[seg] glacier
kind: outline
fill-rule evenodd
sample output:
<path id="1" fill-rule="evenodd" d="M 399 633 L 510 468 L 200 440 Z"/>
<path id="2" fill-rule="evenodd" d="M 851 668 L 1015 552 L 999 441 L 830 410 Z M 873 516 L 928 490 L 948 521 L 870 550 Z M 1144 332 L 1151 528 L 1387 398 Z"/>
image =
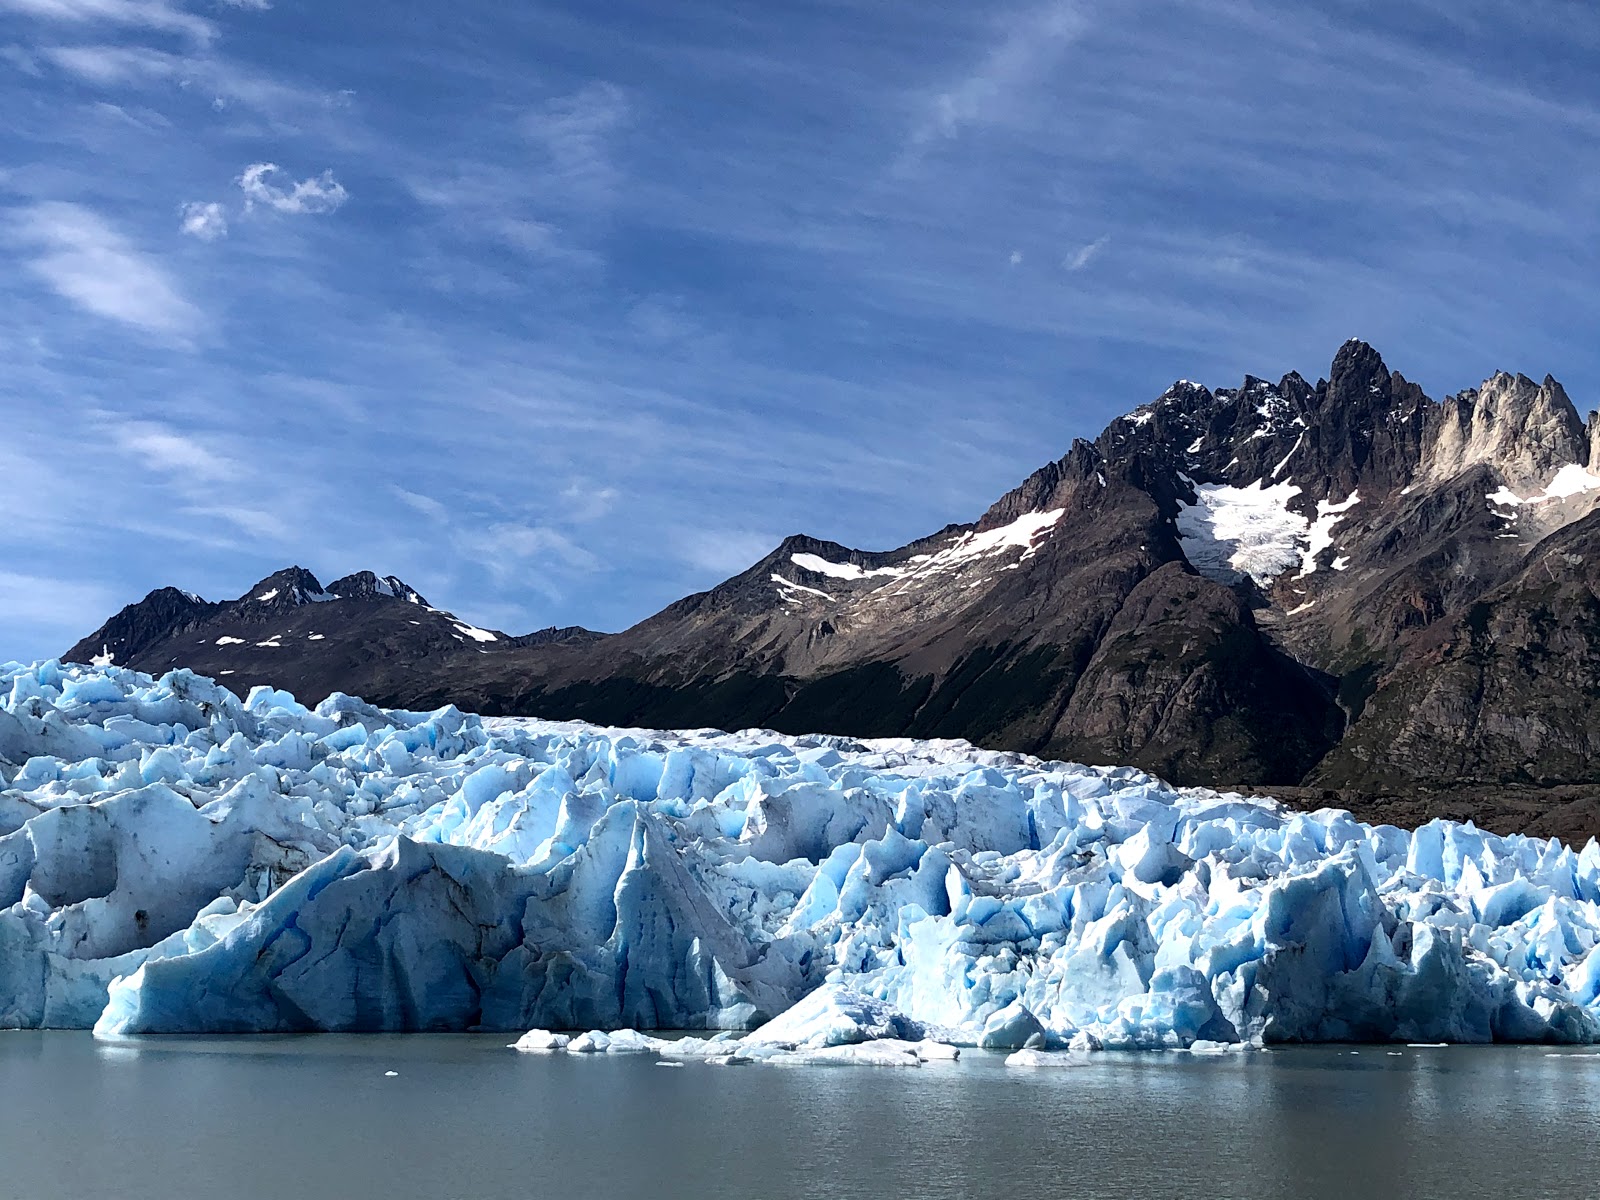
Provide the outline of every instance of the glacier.
<path id="1" fill-rule="evenodd" d="M 914 1064 L 962 1045 L 1017 1052 L 1026 1064 L 1061 1049 L 1196 1049 L 1295 1041 L 1600 1041 L 1600 850 L 1435 821 L 1413 832 L 1234 794 L 1171 787 L 1141 771 L 1052 762 L 950 742 L 602 729 L 574 723 L 390 711 L 338 694 L 309 710 L 284 692 L 256 687 L 246 699 L 185 670 L 154 678 L 120 668 L 46 663 L 0 667 L 0 1028 L 93 1028 L 100 1033 L 531 1029 L 529 1050 L 662 1049 L 649 1029 L 728 1030 L 670 1053 Z"/>

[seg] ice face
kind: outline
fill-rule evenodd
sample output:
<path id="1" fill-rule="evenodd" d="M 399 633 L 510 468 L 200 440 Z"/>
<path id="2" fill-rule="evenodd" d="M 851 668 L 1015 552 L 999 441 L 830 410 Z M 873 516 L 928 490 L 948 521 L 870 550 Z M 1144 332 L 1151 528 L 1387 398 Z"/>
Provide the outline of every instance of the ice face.
<path id="1" fill-rule="evenodd" d="M 341 695 L 309 711 L 284 693 L 258 688 L 245 700 L 185 671 L 154 680 L 118 667 L 0 667 L 0 1027 L 94 1027 L 103 1032 L 468 1029 L 613 1031 L 583 1046 L 783 1061 L 921 1061 L 920 1041 L 1019 1050 L 1185 1047 L 1295 1040 L 1600 1041 L 1600 852 L 1437 821 L 1414 832 L 1362 825 L 1343 812 L 1296 813 L 1272 801 L 1168 787 L 1146 774 L 979 751 L 964 743 L 605 730 L 576 724 L 383 711 Z M 673 1028 L 758 1029 L 746 1041 L 683 1047 L 616 1030 Z M 884 1041 L 882 1053 L 840 1049 Z"/>

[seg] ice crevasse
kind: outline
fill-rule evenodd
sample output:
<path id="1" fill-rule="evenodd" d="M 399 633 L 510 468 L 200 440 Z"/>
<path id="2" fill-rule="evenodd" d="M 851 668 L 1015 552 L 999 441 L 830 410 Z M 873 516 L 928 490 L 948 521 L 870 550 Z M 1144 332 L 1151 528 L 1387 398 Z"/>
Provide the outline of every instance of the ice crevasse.
<path id="1" fill-rule="evenodd" d="M 1304 1040 L 1600 1041 L 1600 847 L 1495 835 L 1444 821 L 1409 831 L 1363 825 L 1342 811 L 1296 812 L 1270 800 L 1171 787 L 1140 771 L 1044 761 L 948 742 L 606 730 L 577 724 L 386 711 L 339 694 L 309 710 L 284 693 L 257 687 L 247 700 L 184 670 L 156 679 L 122 669 L 45 664 L 0 667 L 0 1027 L 93 1027 L 103 1033 L 353 1030 L 757 1028 L 795 1008 L 793 1043 L 831 1046 L 879 1037 L 990 1046 L 1146 1048 Z"/>

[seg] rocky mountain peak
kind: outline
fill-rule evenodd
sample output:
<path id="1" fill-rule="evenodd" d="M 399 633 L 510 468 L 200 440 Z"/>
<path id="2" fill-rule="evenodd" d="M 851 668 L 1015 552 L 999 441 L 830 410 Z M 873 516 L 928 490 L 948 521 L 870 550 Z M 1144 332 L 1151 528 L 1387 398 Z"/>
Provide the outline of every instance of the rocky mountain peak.
<path id="1" fill-rule="evenodd" d="M 329 585 L 327 591 L 341 599 L 369 600 L 383 598 L 392 598 L 428 607 L 428 601 L 402 580 L 393 575 L 379 576 L 369 569 L 339 578 Z"/>
<path id="2" fill-rule="evenodd" d="M 1347 395 L 1367 392 L 1375 388 L 1380 389 L 1387 387 L 1390 374 L 1381 355 L 1373 346 L 1358 338 L 1351 338 L 1344 343 L 1336 353 L 1328 379 L 1330 394 Z"/>
<path id="3" fill-rule="evenodd" d="M 164 587 L 152 591 L 142 600 L 127 606 L 114 615 L 98 630 L 66 655 L 72 661 L 102 661 L 121 664 L 139 647 L 204 618 L 218 608 L 193 594 L 173 587 Z"/>
<path id="4" fill-rule="evenodd" d="M 287 607 L 334 599 L 332 595 L 326 592 L 314 574 L 302 567 L 292 566 L 268 575 L 238 599 L 238 603 L 274 607 Z"/>
<path id="5" fill-rule="evenodd" d="M 1512 490 L 1538 490 L 1563 466 L 1591 462 L 1590 435 L 1561 384 L 1548 375 L 1538 384 L 1525 375 L 1497 372 L 1480 386 L 1447 398 L 1442 405 L 1433 439 L 1425 452 L 1425 475 L 1430 480 L 1447 480 L 1480 463 L 1494 468 Z"/>

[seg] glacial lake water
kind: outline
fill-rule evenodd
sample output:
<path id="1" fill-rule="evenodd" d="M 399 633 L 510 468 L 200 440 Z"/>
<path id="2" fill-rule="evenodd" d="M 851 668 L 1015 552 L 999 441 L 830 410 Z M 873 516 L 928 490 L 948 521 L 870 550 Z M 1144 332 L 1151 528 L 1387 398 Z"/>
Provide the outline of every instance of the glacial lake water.
<path id="1" fill-rule="evenodd" d="M 1244 1056 L 1102 1055 L 1072 1069 L 1006 1069 L 1002 1056 L 967 1052 L 961 1062 L 919 1069 L 657 1066 L 651 1057 L 532 1056 L 507 1051 L 505 1035 L 168 1038 L 107 1045 L 80 1033 L 0 1032 L 0 1195 L 9 1200 L 247 1200 L 366 1198 L 680 1197 L 767 1200 L 855 1197 L 1590 1197 L 1600 1192 L 1600 1054 L 1539 1048 L 1293 1048 Z"/>

